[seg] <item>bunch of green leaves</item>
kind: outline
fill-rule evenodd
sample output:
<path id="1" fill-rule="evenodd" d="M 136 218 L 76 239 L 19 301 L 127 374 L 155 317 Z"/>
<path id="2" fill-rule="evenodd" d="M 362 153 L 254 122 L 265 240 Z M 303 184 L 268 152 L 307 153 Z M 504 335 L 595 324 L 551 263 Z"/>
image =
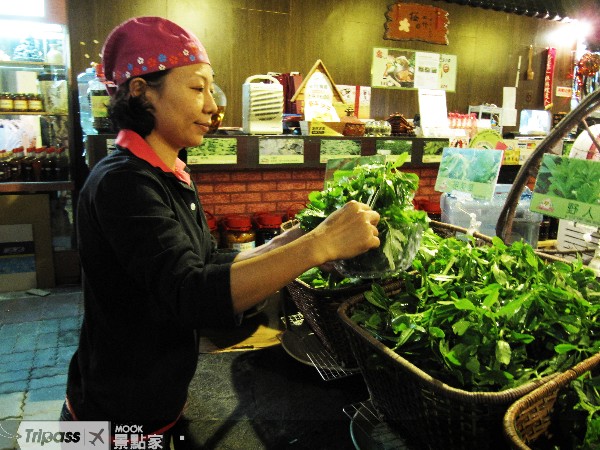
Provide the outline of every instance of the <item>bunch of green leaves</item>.
<path id="1" fill-rule="evenodd" d="M 402 231 L 407 224 L 421 224 L 423 229 L 427 228 L 428 218 L 425 211 L 415 210 L 412 202 L 419 180 L 417 174 L 403 172 L 398 169 L 410 155 L 404 153 L 393 163 L 378 163 L 358 165 L 349 170 L 339 170 L 334 172 L 332 180 L 327 181 L 324 190 L 309 193 L 307 206 L 296 215 L 301 228 L 307 231 L 314 229 L 332 213 L 342 207 L 348 202 L 354 200 L 368 205 L 380 214 L 378 229 L 380 236 L 386 236 L 385 243 L 382 239 L 382 250 L 393 269 L 395 256 L 400 254 L 409 237 Z"/>
<path id="2" fill-rule="evenodd" d="M 546 263 L 523 241 L 507 246 L 497 237 L 491 245 L 477 246 L 474 240 L 443 239 L 429 231 L 424 234 L 419 252 L 412 265 L 414 271 L 403 274 L 405 288 L 397 295 L 389 298 L 378 284 L 364 295 L 368 301 L 359 304 L 351 318 L 368 330 L 377 338 L 419 367 L 449 384 L 473 391 L 493 391 L 512 388 L 546 375 L 564 370 L 588 356 L 600 351 L 600 326 L 596 324 L 600 305 L 599 283 L 593 272 L 579 261 L 569 264 L 561 262 Z"/>
<path id="3" fill-rule="evenodd" d="M 359 278 L 343 277 L 334 271 L 330 272 L 325 272 L 318 267 L 314 267 L 305 272 L 298 277 L 298 279 L 314 289 L 336 289 L 361 284 L 365 281 Z"/>
<path id="4" fill-rule="evenodd" d="M 590 450 L 597 449 L 600 442 L 600 376 L 592 371 L 584 374 L 559 391 L 551 416 L 549 433 L 534 442 L 533 448 L 540 448 Z"/>

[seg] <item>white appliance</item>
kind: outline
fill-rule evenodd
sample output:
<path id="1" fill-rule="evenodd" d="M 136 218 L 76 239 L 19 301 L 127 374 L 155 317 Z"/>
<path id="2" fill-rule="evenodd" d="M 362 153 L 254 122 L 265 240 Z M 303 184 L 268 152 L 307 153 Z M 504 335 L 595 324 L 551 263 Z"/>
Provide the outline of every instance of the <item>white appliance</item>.
<path id="1" fill-rule="evenodd" d="M 242 114 L 243 124 L 243 132 L 249 134 L 283 134 L 283 123 L 282 123 L 284 100 L 283 87 L 276 78 L 269 75 L 255 75 L 247 78 L 243 85 Z"/>

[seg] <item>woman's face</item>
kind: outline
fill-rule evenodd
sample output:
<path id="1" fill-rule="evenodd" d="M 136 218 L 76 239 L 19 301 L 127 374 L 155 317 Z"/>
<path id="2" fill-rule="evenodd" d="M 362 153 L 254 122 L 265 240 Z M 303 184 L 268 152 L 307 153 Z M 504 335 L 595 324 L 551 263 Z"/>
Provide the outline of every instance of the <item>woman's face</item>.
<path id="1" fill-rule="evenodd" d="M 200 145 L 204 134 L 208 131 L 211 121 L 211 115 L 217 112 L 217 106 L 212 96 L 213 82 L 213 72 L 211 66 L 207 64 L 202 63 L 174 68 L 165 76 L 164 83 L 160 88 L 148 87 L 145 95 L 154 107 L 155 125 L 152 133 L 175 149 Z"/>

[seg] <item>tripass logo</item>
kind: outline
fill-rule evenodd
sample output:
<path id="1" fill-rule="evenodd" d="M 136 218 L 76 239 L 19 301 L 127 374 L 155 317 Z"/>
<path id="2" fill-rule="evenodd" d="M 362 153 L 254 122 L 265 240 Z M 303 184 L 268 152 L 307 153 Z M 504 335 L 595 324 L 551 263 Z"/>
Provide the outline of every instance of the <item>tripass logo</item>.
<path id="1" fill-rule="evenodd" d="M 76 450 L 85 449 L 108 450 L 110 446 L 110 426 L 108 421 L 22 421 L 19 426 L 16 438 L 21 449 L 26 450 L 32 449 L 55 450 Z"/>

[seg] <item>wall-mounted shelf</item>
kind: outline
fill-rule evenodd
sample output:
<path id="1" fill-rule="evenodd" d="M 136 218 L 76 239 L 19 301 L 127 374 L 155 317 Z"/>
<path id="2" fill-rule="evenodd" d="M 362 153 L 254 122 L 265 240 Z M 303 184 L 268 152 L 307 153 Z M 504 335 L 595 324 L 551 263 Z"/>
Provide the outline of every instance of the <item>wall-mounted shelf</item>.
<path id="1" fill-rule="evenodd" d="M 74 189 L 74 183 L 71 181 L 52 181 L 48 182 L 16 182 L 0 183 L 0 193 L 23 193 L 46 192 L 66 191 Z"/>

